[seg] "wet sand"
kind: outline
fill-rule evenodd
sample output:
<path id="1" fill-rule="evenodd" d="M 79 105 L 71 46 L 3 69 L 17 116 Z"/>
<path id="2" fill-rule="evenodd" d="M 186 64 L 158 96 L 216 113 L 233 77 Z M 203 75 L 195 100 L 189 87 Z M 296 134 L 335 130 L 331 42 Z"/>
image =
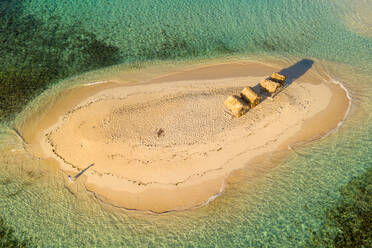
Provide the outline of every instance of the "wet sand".
<path id="1" fill-rule="evenodd" d="M 244 86 L 256 86 L 260 80 L 283 68 L 251 62 L 230 62 L 232 63 L 204 65 L 185 70 L 177 70 L 146 73 L 139 71 L 130 75 L 112 76 L 108 75 L 104 83 L 90 84 L 64 91 L 55 101 L 51 102 L 44 112 L 33 115 L 18 128 L 27 142 L 27 149 L 39 157 L 57 160 L 62 170 L 71 175 L 79 172 L 90 164 L 95 163 L 81 178 L 87 190 L 95 194 L 99 199 L 119 207 L 130 209 L 150 211 L 158 213 L 195 207 L 203 204 L 223 191 L 225 180 L 231 172 L 243 167 L 249 167 L 249 162 L 256 157 L 286 149 L 292 145 L 323 136 L 336 127 L 344 119 L 349 103 L 346 93 L 340 86 L 323 79 L 310 69 L 302 76 L 292 82 L 279 94 L 272 99 L 268 98 L 241 118 L 233 118 L 224 111 L 223 101 L 227 96 L 239 93 Z"/>

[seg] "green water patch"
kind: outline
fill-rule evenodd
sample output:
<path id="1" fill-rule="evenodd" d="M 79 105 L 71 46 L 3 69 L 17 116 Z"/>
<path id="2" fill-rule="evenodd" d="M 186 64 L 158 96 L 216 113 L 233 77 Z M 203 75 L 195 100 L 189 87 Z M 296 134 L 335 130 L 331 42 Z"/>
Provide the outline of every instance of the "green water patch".
<path id="1" fill-rule="evenodd" d="M 17 238 L 14 234 L 14 229 L 7 224 L 1 216 L 0 219 L 0 247 L 3 248 L 18 248 L 35 247 L 33 244 L 31 239 L 21 240 Z"/>
<path id="2" fill-rule="evenodd" d="M 325 225 L 312 235 L 314 235 L 309 244 L 310 247 L 371 247 L 372 245 L 372 167 L 370 167 L 361 175 L 353 179 L 347 184 L 341 188 L 340 192 L 341 198 L 326 214 L 326 220 Z"/>
<path id="3" fill-rule="evenodd" d="M 1 32 L 0 41 L 0 54 L 1 58 L 0 65 L 0 121 L 5 121 L 13 119 L 16 114 L 32 99 L 56 81 L 75 74 L 113 64 L 118 63 L 120 59 L 117 48 L 100 40 L 92 33 L 85 30 L 77 23 L 70 25 L 63 24 L 57 17 L 51 17 L 46 22 L 24 12 L 23 5 L 18 1 L 2 1 L 0 4 L 0 28 Z"/>
<path id="4" fill-rule="evenodd" d="M 372 0 L 342 0 L 336 2 L 344 12 L 342 17 L 346 26 L 347 26 L 354 32 L 371 37 L 372 37 L 372 18 L 370 14 L 372 11 Z"/>
<path id="5" fill-rule="evenodd" d="M 109 3 L 105 1 L 52 1 L 32 0 L 25 3 L 27 11 L 42 19 L 47 19 L 53 16 L 59 16 L 63 23 L 73 23 L 77 20 L 81 21 L 82 25 L 102 39 L 119 48 L 124 59 L 132 61 L 145 60 L 156 58 L 176 58 L 200 56 L 209 56 L 213 57 L 226 53 L 297 55 L 301 57 L 314 56 L 332 61 L 353 63 L 361 60 L 367 63 L 372 53 L 368 50 L 371 46 L 371 41 L 350 31 L 343 23 L 342 18 L 344 13 L 338 4 L 331 1 L 308 1 L 304 0 L 296 1 L 281 0 L 275 1 L 266 0 L 258 2 L 253 0 L 243 1 L 228 0 L 220 1 L 211 1 L 163 0 L 154 2 L 144 1 L 126 1 L 114 0 Z M 362 49 L 366 51 L 362 54 L 358 51 Z"/>

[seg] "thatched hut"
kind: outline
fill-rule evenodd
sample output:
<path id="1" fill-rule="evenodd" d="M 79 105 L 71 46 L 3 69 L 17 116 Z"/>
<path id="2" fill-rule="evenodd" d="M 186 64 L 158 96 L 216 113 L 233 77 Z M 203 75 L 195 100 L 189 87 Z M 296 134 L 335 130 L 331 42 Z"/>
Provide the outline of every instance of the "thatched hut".
<path id="1" fill-rule="evenodd" d="M 265 79 L 260 82 L 261 87 L 265 89 L 265 90 L 271 94 L 274 94 L 278 89 L 279 88 L 282 86 L 281 84 L 270 80 L 265 80 Z"/>
<path id="2" fill-rule="evenodd" d="M 284 85 L 285 81 L 287 77 L 278 73 L 273 73 L 270 78 L 272 81 L 282 84 L 280 85 Z"/>
<path id="3" fill-rule="evenodd" d="M 253 108 L 257 105 L 259 104 L 261 97 L 253 91 L 250 87 L 245 87 L 240 94 L 242 99 L 249 103 L 251 108 Z"/>
<path id="4" fill-rule="evenodd" d="M 240 117 L 246 113 L 249 109 L 249 106 L 245 104 L 243 100 L 239 97 L 235 95 L 232 95 L 227 98 L 224 103 L 225 107 L 236 117 Z"/>

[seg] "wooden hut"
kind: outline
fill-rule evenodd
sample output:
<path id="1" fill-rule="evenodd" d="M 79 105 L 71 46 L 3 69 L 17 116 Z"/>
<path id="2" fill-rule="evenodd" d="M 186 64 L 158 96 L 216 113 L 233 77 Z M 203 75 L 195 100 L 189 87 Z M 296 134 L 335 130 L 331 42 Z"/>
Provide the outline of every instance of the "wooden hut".
<path id="1" fill-rule="evenodd" d="M 261 97 L 253 91 L 250 87 L 245 87 L 240 94 L 242 99 L 249 103 L 251 108 L 253 108 L 259 104 Z"/>
<path id="2" fill-rule="evenodd" d="M 282 84 L 280 85 L 284 85 L 285 81 L 287 77 L 278 73 L 273 73 L 270 78 L 272 81 Z"/>
<path id="3" fill-rule="evenodd" d="M 265 90 L 271 94 L 273 94 L 281 87 L 283 86 L 279 83 L 275 82 L 271 80 L 265 80 L 265 79 L 260 82 L 261 87 L 265 89 Z"/>
<path id="4" fill-rule="evenodd" d="M 243 100 L 239 97 L 235 95 L 232 95 L 227 98 L 224 103 L 225 106 L 234 116 L 239 118 L 240 117 L 246 113 L 249 109 L 249 106 L 245 104 Z"/>

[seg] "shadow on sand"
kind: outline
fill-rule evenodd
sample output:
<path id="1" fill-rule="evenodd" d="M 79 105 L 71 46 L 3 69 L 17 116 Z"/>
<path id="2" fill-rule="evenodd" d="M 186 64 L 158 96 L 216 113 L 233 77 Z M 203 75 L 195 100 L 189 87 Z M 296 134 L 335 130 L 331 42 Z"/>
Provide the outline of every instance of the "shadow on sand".
<path id="1" fill-rule="evenodd" d="M 286 84 L 286 85 L 290 85 L 293 81 L 299 78 L 305 74 L 312 66 L 314 62 L 315 61 L 307 59 L 303 59 L 301 60 L 287 68 L 281 70 L 279 73 L 287 77 Z"/>
<path id="2" fill-rule="evenodd" d="M 262 97 L 260 103 L 261 103 L 269 97 L 274 97 L 287 87 L 290 85 L 297 79 L 304 75 L 312 66 L 314 62 L 313 60 L 307 59 L 302 59 L 294 64 L 278 72 L 278 73 L 287 77 L 283 86 L 280 90 L 272 95 L 271 95 L 265 90 L 261 87 L 259 83 L 253 87 L 252 88 L 252 89 L 255 93 L 260 95 Z M 270 76 L 266 78 L 267 79 L 271 78 L 270 77 Z"/>

